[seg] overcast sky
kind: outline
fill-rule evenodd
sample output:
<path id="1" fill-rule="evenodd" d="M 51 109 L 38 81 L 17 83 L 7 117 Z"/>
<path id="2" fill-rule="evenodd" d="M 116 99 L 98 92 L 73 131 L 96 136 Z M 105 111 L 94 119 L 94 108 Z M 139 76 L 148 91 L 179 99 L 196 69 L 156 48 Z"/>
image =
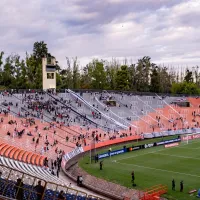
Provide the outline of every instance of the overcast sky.
<path id="1" fill-rule="evenodd" d="M 34 0 L 30 1 L 20 0 L 0 0 L 0 5 L 1 9 L 0 16 L 0 51 L 4 51 L 7 55 L 15 51 L 24 57 L 26 51 L 31 52 L 32 48 L 34 42 L 44 40 L 48 45 L 49 50 L 63 66 L 65 63 L 65 57 L 78 57 L 82 66 L 93 58 L 101 58 L 110 60 L 114 57 L 120 60 L 126 58 L 135 62 L 140 58 L 144 56 L 150 56 L 154 62 L 158 64 L 162 63 L 180 65 L 200 65 L 200 0 L 53 0 Z"/>

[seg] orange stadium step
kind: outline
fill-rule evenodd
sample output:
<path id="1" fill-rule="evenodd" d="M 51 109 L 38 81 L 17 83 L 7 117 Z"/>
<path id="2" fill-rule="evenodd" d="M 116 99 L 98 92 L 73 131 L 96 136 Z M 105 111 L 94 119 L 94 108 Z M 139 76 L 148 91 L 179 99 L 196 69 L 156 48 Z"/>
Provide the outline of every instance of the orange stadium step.
<path id="1" fill-rule="evenodd" d="M 23 156 L 26 152 L 24 150 L 20 150 L 19 154 L 18 154 L 16 159 L 20 161 L 23 161 Z"/>
<path id="2" fill-rule="evenodd" d="M 18 160 L 18 157 L 21 152 L 21 150 L 17 148 L 16 149 L 16 150 L 13 154 L 13 159 Z"/>
<path id="3" fill-rule="evenodd" d="M 24 151 L 26 153 L 24 153 L 21 161 L 27 163 L 28 156 L 30 152 Z"/>
<path id="4" fill-rule="evenodd" d="M 29 151 L 27 157 L 26 162 L 30 164 L 31 164 L 31 161 L 32 157 L 34 154 L 30 152 Z"/>
<path id="5" fill-rule="evenodd" d="M 6 143 L 2 143 L 0 146 L 0 153 L 1 151 L 7 144 Z"/>
<path id="6" fill-rule="evenodd" d="M 39 164 L 40 166 L 44 166 L 44 161 L 45 157 L 44 156 L 40 156 Z"/>
<path id="7" fill-rule="evenodd" d="M 45 157 L 35 153 L 26 151 L 22 149 L 16 148 L 18 147 L 12 146 L 10 145 L 5 143 L 1 143 L 0 146 L 0 155 L 16 160 L 22 161 L 31 164 L 43 166 L 44 161 Z"/>
<path id="8" fill-rule="evenodd" d="M 15 147 L 10 151 L 10 152 L 8 156 L 9 158 L 14 159 L 14 153 L 19 149 Z"/>
<path id="9" fill-rule="evenodd" d="M 36 164 L 36 159 L 38 155 L 37 154 L 33 154 L 31 158 L 30 163 L 34 165 Z"/>
<path id="10" fill-rule="evenodd" d="M 200 98 L 190 98 L 192 97 L 188 98 L 188 100 L 190 103 L 192 107 L 199 107 L 200 103 Z"/>
<path id="11" fill-rule="evenodd" d="M 37 155 L 34 162 L 35 162 L 34 164 L 33 162 L 31 163 L 39 166 L 40 164 L 40 157 L 42 156 L 38 155 Z"/>
<path id="12" fill-rule="evenodd" d="M 10 146 L 9 149 L 8 147 L 4 153 L 4 156 L 7 157 L 9 157 L 10 152 L 15 148 L 14 146 Z"/>
<path id="13" fill-rule="evenodd" d="M 1 150 L 1 156 L 3 156 L 6 151 L 6 150 L 11 146 L 7 144 L 4 146 L 3 147 Z"/>

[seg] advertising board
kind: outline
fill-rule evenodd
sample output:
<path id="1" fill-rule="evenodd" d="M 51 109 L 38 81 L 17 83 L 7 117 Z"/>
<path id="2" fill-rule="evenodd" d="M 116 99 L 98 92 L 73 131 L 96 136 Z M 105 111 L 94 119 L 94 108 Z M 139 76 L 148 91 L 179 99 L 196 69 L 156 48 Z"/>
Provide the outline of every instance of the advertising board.
<path id="1" fill-rule="evenodd" d="M 151 144 L 144 144 L 144 148 L 147 149 L 145 148 L 150 148 L 154 146 L 154 143 L 149 143 Z"/>
<path id="2" fill-rule="evenodd" d="M 191 135 L 183 136 L 181 137 L 182 141 L 192 140 L 196 139 L 200 139 L 200 134 L 195 134 Z"/>
<path id="3" fill-rule="evenodd" d="M 99 154 L 99 159 L 105 158 L 116 155 L 125 153 L 126 152 L 125 149 L 121 149 L 119 150 L 114 151 L 103 153 L 104 154 Z"/>
<path id="4" fill-rule="evenodd" d="M 138 146 L 131 147 L 130 146 L 129 151 L 135 151 L 143 148 L 142 147 L 141 145 Z"/>
<path id="5" fill-rule="evenodd" d="M 171 143 L 179 142 L 182 140 L 179 138 L 175 139 L 173 139 L 159 142 L 156 143 L 156 146 L 163 145 Z"/>
<path id="6" fill-rule="evenodd" d="M 83 149 L 82 147 L 77 147 L 79 148 L 76 148 L 72 151 L 68 153 L 63 156 L 66 161 L 67 161 L 79 154 L 85 151 Z"/>
<path id="7" fill-rule="evenodd" d="M 179 146 L 179 143 L 173 143 L 169 144 L 167 144 L 166 143 L 165 148 L 176 147 L 174 146 Z"/>
<path id="8" fill-rule="evenodd" d="M 170 144 L 177 143 L 181 141 L 181 139 L 177 138 L 179 139 L 175 139 L 167 140 L 155 143 L 151 143 L 135 146 L 127 148 L 117 150 L 109 152 L 109 151 L 102 154 L 99 154 L 99 159 L 101 159 L 116 155 L 121 154 L 128 152 L 135 151 L 137 150 L 150 148 L 155 146 L 164 145 Z"/>

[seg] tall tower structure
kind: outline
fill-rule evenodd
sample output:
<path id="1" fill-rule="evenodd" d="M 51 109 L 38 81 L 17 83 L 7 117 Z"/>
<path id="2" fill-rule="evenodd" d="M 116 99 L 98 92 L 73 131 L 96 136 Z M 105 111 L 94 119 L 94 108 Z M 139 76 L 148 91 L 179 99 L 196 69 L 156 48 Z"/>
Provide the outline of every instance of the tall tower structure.
<path id="1" fill-rule="evenodd" d="M 52 89 L 56 89 L 56 62 L 55 58 L 42 58 L 42 70 L 43 76 L 42 74 L 43 80 L 43 90 Z"/>

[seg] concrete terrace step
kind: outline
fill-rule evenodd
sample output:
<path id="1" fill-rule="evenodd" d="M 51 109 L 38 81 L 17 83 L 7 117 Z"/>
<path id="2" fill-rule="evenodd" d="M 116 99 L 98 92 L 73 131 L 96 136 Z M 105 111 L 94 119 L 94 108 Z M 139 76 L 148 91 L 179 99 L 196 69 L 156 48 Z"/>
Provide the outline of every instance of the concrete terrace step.
<path id="1" fill-rule="evenodd" d="M 39 166 L 43 166 L 44 162 L 45 156 L 44 156 L 31 152 L 15 147 L 5 143 L 1 143 L 0 146 L 0 155 L 12 159 L 20 161 L 27 163 L 31 163 L 36 165 Z"/>

